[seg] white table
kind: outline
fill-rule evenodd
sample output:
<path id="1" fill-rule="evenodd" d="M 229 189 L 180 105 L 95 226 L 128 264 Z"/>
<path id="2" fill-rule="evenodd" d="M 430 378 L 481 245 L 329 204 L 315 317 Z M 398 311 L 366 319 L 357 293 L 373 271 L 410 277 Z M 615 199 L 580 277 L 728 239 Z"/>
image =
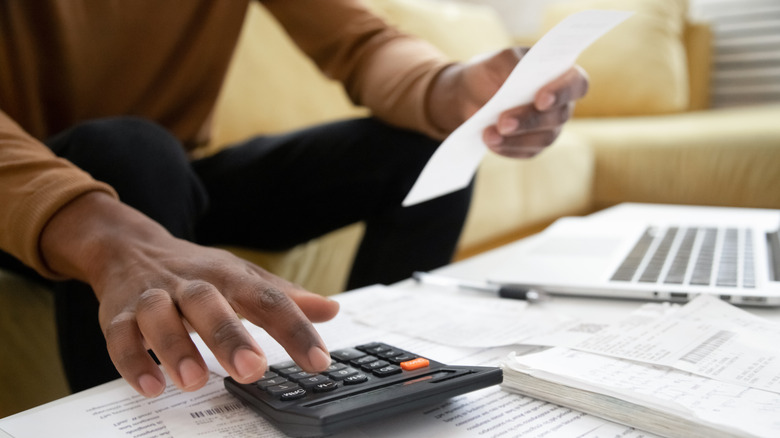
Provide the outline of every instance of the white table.
<path id="1" fill-rule="evenodd" d="M 589 320 L 598 320 L 604 322 L 616 321 L 638 307 L 641 303 L 637 301 L 591 298 L 580 298 L 553 296 L 548 301 L 534 305 L 546 306 L 549 310 L 572 316 L 579 316 Z M 473 280 L 484 280 L 485 273 L 490 271 L 497 263 L 510 259 L 525 246 L 533 241 L 534 236 L 527 238 L 479 255 L 436 270 L 437 273 L 459 278 Z M 33 415 L 43 409 L 54 406 L 76 402 L 86 397 L 115 389 L 127 385 L 124 381 L 118 380 L 81 393 L 75 394 L 42 406 L 17 414 L 17 416 Z M 780 324 L 780 308 L 746 308 L 749 312 Z M 0 438 L 13 438 L 2 430 L 4 424 L 10 417 L 0 420 Z M 406 280 L 397 284 L 402 287 L 413 287 L 414 280 Z"/>

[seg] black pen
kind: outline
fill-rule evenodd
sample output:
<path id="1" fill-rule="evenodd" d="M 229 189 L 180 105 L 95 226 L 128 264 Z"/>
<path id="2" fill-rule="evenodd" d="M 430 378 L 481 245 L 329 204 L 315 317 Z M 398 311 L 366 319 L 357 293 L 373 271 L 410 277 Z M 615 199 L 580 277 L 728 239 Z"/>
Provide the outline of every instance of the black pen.
<path id="1" fill-rule="evenodd" d="M 465 290 L 471 290 L 494 293 L 503 298 L 525 300 L 531 302 L 537 302 L 546 299 L 547 295 L 532 289 L 517 286 L 494 284 L 483 282 L 465 280 L 436 274 L 432 274 L 424 272 L 413 272 L 413 278 L 420 283 L 433 285 L 454 287 Z"/>

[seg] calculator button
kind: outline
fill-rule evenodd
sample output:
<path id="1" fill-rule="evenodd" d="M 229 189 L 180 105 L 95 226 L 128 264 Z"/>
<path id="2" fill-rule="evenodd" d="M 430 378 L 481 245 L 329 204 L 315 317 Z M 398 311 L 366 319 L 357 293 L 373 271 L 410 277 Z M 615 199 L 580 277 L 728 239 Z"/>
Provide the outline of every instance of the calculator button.
<path id="1" fill-rule="evenodd" d="M 360 350 L 364 350 L 368 348 L 372 348 L 381 344 L 378 342 L 370 342 L 372 343 L 363 344 L 355 346 L 355 348 Z"/>
<path id="2" fill-rule="evenodd" d="M 428 360 L 423 358 L 417 358 L 412 360 L 403 362 L 400 363 L 400 367 L 404 370 L 409 371 L 416 370 L 416 369 L 428 367 L 430 364 Z"/>
<path id="3" fill-rule="evenodd" d="M 297 383 L 301 386 L 306 389 L 310 389 L 322 384 L 330 382 L 335 383 L 327 377 L 323 375 L 311 375 L 313 376 L 303 379 L 299 380 Z"/>
<path id="4" fill-rule="evenodd" d="M 285 392 L 278 396 L 280 400 L 285 401 L 293 400 L 298 399 L 303 397 L 307 394 L 306 390 L 302 388 L 299 388 L 288 392 Z"/>
<path id="5" fill-rule="evenodd" d="M 294 391 L 298 389 L 303 389 L 299 385 L 293 382 L 288 382 L 277 385 L 266 387 L 265 390 L 270 394 L 275 397 L 280 397 L 282 394 Z"/>
<path id="6" fill-rule="evenodd" d="M 337 363 L 332 363 L 325 371 L 326 373 L 329 372 L 341 370 L 346 368 L 348 366 L 344 364 L 336 362 Z"/>
<path id="7" fill-rule="evenodd" d="M 272 371 L 278 372 L 278 370 L 296 366 L 296 364 L 294 361 L 290 360 L 290 361 L 283 362 L 274 364 L 269 367 Z"/>
<path id="8" fill-rule="evenodd" d="M 300 372 L 288 375 L 287 378 L 292 381 L 298 382 L 303 379 L 309 378 L 315 376 L 315 374 L 313 374 L 303 371 Z"/>
<path id="9" fill-rule="evenodd" d="M 296 365 L 288 367 L 277 369 L 276 372 L 281 375 L 287 376 L 298 373 L 302 371 L 302 369 Z"/>
<path id="10" fill-rule="evenodd" d="M 368 355 L 351 361 L 350 362 L 351 365 L 359 367 L 365 364 L 379 360 L 374 356 Z"/>
<path id="11" fill-rule="evenodd" d="M 275 386 L 283 383 L 288 382 L 288 380 L 282 377 L 272 377 L 274 378 L 259 380 L 261 381 L 256 382 L 257 386 L 263 389 L 273 386 Z"/>
<path id="12" fill-rule="evenodd" d="M 395 365 L 387 365 L 387 366 L 380 368 L 372 370 L 375 375 L 379 377 L 383 377 L 400 373 L 403 371 L 399 366 Z"/>
<path id="13" fill-rule="evenodd" d="M 329 381 L 318 384 L 312 387 L 312 389 L 315 393 L 319 393 L 331 391 L 337 388 L 338 388 L 338 384 L 333 381 Z"/>
<path id="14" fill-rule="evenodd" d="M 377 344 L 369 346 L 361 346 L 363 351 L 367 353 L 376 355 L 376 354 L 387 351 L 391 350 L 391 347 L 385 344 L 377 343 Z"/>
<path id="15" fill-rule="evenodd" d="M 337 371 L 323 373 L 334 380 L 339 381 L 358 373 L 358 370 L 351 368 L 347 368 Z"/>
<path id="16" fill-rule="evenodd" d="M 417 358 L 418 356 L 413 355 L 408 353 L 403 353 L 403 354 L 389 358 L 389 361 L 395 364 L 399 364 L 403 362 L 412 360 Z"/>
<path id="17" fill-rule="evenodd" d="M 387 359 L 388 359 L 404 354 L 404 352 L 399 350 L 393 349 L 390 350 L 381 352 L 376 355 L 380 357 L 380 358 Z"/>
<path id="18" fill-rule="evenodd" d="M 382 360 L 378 360 L 368 363 L 362 365 L 361 368 L 367 371 L 369 371 L 383 367 L 389 365 L 389 362 Z"/>
<path id="19" fill-rule="evenodd" d="M 274 372 L 270 371 L 267 371 L 259 381 L 262 381 L 273 378 L 278 377 L 278 374 Z"/>
<path id="20" fill-rule="evenodd" d="M 367 355 L 365 353 L 356 349 L 352 348 L 344 348 L 346 349 L 341 349 L 330 352 L 332 357 L 337 360 L 343 362 L 347 362 L 353 359 Z"/>
<path id="21" fill-rule="evenodd" d="M 362 374 L 358 374 L 345 378 L 343 381 L 344 385 L 353 385 L 363 383 L 367 381 L 368 377 L 364 374 L 360 373 Z"/>

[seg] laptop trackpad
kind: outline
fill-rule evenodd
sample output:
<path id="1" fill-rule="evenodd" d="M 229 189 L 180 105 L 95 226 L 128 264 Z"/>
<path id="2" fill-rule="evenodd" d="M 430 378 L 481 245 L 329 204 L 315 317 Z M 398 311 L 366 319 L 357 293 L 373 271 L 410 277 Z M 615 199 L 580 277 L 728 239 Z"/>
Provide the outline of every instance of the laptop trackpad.
<path id="1" fill-rule="evenodd" d="M 613 256 L 615 251 L 619 249 L 621 245 L 621 239 L 610 238 L 606 237 L 552 237 L 544 242 L 544 245 L 539 245 L 528 253 L 532 256 L 573 257 L 601 258 Z"/>

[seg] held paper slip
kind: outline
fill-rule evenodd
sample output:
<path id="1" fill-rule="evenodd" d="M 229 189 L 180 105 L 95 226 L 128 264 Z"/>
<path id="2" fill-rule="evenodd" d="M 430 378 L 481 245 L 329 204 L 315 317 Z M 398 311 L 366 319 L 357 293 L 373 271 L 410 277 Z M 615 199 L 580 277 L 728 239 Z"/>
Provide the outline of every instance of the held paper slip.
<path id="1" fill-rule="evenodd" d="M 402 206 L 411 206 L 466 187 L 472 179 L 486 151 L 481 137 L 483 129 L 496 122 L 500 113 L 510 108 L 532 102 L 536 93 L 541 87 L 560 76 L 573 66 L 578 56 L 594 41 L 630 16 L 633 12 L 604 10 L 587 10 L 567 17 L 539 40 L 520 61 L 494 96 L 479 110 L 455 130 L 439 147 L 425 166 L 414 185 L 403 201 Z"/>

